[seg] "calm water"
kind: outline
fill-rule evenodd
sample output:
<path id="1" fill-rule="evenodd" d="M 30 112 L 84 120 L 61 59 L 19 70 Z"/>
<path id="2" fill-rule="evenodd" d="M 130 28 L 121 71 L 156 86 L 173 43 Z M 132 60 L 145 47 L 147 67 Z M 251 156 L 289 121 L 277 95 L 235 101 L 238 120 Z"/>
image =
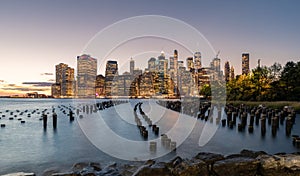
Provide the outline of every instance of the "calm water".
<path id="1" fill-rule="evenodd" d="M 64 105 L 66 106 L 73 105 L 75 101 L 68 99 L 0 99 L 0 124 L 6 124 L 6 128 L 0 128 L 0 174 L 20 171 L 40 173 L 47 169 L 64 168 L 69 168 L 76 162 L 92 161 L 104 163 L 111 161 L 122 162 L 127 162 L 108 155 L 97 148 L 95 143 L 90 142 L 84 129 L 80 128 L 86 125 L 77 118 L 74 122 L 70 123 L 69 118 L 60 111 L 58 106 Z M 178 150 L 158 159 L 161 160 L 167 160 L 177 155 L 184 157 L 191 157 L 200 152 L 215 152 L 225 154 L 239 153 L 242 149 L 263 150 L 269 153 L 288 152 L 299 152 L 300 150 L 293 146 L 290 137 L 286 137 L 284 125 L 280 125 L 280 127 L 276 137 L 272 137 L 270 128 L 268 125 L 265 138 L 260 136 L 260 127 L 254 125 L 254 134 L 249 134 L 247 130 L 244 132 L 238 132 L 235 126 L 233 130 L 226 127 L 219 126 L 215 134 L 209 142 L 204 147 L 199 147 L 198 143 L 200 135 L 205 124 L 207 123 L 212 126 L 217 124 L 198 120 L 192 132 L 184 142 L 176 149 Z M 148 100 L 132 100 L 128 103 L 124 104 L 101 111 L 101 117 L 105 122 L 114 132 L 123 137 L 129 139 L 139 141 L 143 140 L 134 124 L 132 110 L 135 104 L 139 101 L 144 101 L 142 107 L 147 115 L 155 121 L 156 121 L 160 128 L 160 133 L 166 133 L 178 122 L 183 123 L 187 122 L 194 117 L 183 116 L 185 121 L 179 121 L 179 116 L 177 112 L 165 109 L 157 105 L 154 101 L 149 103 Z M 52 125 L 52 119 L 48 119 L 48 125 L 47 130 L 43 130 L 43 122 L 39 120 L 42 110 L 47 109 L 46 113 L 52 114 L 52 107 L 56 108 L 56 112 L 58 115 L 58 126 L 57 130 L 53 130 Z M 297 115 L 296 121 L 291 134 L 300 134 L 299 121 L 299 115 Z M 149 139 L 155 139 L 156 136 L 149 133 Z M 37 111 L 30 117 L 26 116 L 34 110 Z M 21 124 L 18 118 L 26 121 L 26 124 Z M 77 99 L 75 103 L 87 103 Z M 95 128 L 93 132 L 101 131 L 101 128 Z M 17 114 L 13 121 L 8 119 Z M 26 110 L 29 111 L 22 115 L 18 115 Z M 180 131 L 185 129 L 178 129 L 178 136 Z M 9 114 L 13 111 L 13 115 Z"/>

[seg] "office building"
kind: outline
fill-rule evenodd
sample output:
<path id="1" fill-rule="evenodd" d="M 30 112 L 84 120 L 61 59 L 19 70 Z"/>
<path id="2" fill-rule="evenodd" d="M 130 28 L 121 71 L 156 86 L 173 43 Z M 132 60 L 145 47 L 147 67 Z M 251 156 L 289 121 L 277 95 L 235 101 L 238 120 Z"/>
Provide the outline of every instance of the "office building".
<path id="1" fill-rule="evenodd" d="M 249 65 L 249 53 L 243 53 L 242 56 L 242 74 L 247 74 L 245 75 L 249 74 L 250 70 Z"/>
<path id="2" fill-rule="evenodd" d="M 95 98 L 96 93 L 95 91 L 95 87 L 97 72 L 97 60 L 89 55 L 84 54 L 80 56 L 77 56 L 77 96 L 80 98 Z"/>
<path id="3" fill-rule="evenodd" d="M 95 88 L 96 94 L 96 98 L 99 97 L 104 97 L 105 95 L 105 78 L 104 76 L 100 74 L 101 75 L 97 75 L 96 79 Z"/>
<path id="4" fill-rule="evenodd" d="M 135 63 L 133 59 L 131 57 L 130 64 L 130 74 L 133 75 L 133 72 L 135 67 Z"/>
<path id="5" fill-rule="evenodd" d="M 235 78 L 234 68 L 235 67 L 231 66 L 230 73 L 230 80 L 234 80 Z"/>
<path id="6" fill-rule="evenodd" d="M 118 65 L 117 61 L 108 60 L 106 64 L 105 79 L 105 95 L 108 96 L 112 96 L 116 95 L 117 91 L 117 83 L 118 69 Z"/>
<path id="7" fill-rule="evenodd" d="M 56 70 L 56 82 L 53 86 L 52 84 L 52 96 L 53 96 L 57 98 L 59 97 L 64 98 L 73 97 L 74 95 L 75 89 L 75 85 L 74 68 L 69 67 L 67 64 L 61 63 L 55 66 Z"/>
<path id="8" fill-rule="evenodd" d="M 227 83 L 230 79 L 230 66 L 228 61 L 226 61 L 225 64 L 224 68 L 225 80 Z"/>
<path id="9" fill-rule="evenodd" d="M 194 63 L 195 61 L 194 66 L 195 70 L 197 70 L 201 68 L 202 67 L 201 60 L 201 53 L 199 52 L 195 52 L 194 57 Z"/>

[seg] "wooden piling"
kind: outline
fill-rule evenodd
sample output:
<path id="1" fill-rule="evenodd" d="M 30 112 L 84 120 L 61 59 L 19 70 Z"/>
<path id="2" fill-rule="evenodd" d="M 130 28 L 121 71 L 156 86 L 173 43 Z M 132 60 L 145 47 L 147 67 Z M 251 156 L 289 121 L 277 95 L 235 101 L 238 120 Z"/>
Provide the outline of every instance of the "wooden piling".
<path id="1" fill-rule="evenodd" d="M 53 118 L 53 129 L 56 129 L 57 127 L 57 115 L 54 111 L 52 118 Z"/>

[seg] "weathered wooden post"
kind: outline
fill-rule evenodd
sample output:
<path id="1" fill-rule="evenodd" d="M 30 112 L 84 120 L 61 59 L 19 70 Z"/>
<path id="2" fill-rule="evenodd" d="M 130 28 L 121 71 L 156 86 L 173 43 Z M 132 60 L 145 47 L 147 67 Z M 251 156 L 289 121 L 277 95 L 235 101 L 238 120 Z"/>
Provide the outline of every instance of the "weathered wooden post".
<path id="1" fill-rule="evenodd" d="M 43 114 L 43 126 L 45 130 L 47 127 L 47 115 L 45 114 Z"/>
<path id="2" fill-rule="evenodd" d="M 57 127 L 57 115 L 54 111 L 53 116 L 53 129 L 56 129 Z"/>

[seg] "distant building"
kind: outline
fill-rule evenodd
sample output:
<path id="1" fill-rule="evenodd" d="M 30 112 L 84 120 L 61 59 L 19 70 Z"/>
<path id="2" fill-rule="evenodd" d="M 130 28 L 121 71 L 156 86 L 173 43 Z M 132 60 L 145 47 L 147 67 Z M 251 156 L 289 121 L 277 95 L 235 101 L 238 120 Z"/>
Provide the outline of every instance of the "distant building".
<path id="1" fill-rule="evenodd" d="M 105 78 L 104 76 L 100 74 L 101 75 L 97 75 L 96 79 L 95 88 L 96 93 L 96 97 L 101 97 L 105 96 Z"/>
<path id="2" fill-rule="evenodd" d="M 96 93 L 95 91 L 95 87 L 97 72 L 97 60 L 89 55 L 84 54 L 80 56 L 77 56 L 77 96 L 80 98 L 95 98 Z"/>
<path id="3" fill-rule="evenodd" d="M 230 79 L 230 66 L 228 61 L 226 61 L 225 64 L 224 68 L 225 80 L 227 83 Z"/>
<path id="4" fill-rule="evenodd" d="M 56 70 L 56 81 L 54 85 L 52 85 L 52 96 L 56 98 L 66 98 L 73 97 L 75 92 L 75 85 L 74 68 L 69 67 L 67 64 L 61 63 L 55 66 Z"/>
<path id="5" fill-rule="evenodd" d="M 186 66 L 188 71 L 192 71 L 190 70 L 194 69 L 193 57 L 188 57 L 186 60 Z"/>
<path id="6" fill-rule="evenodd" d="M 152 57 L 148 60 L 148 70 L 151 72 L 155 72 L 156 70 L 156 58 Z"/>
<path id="7" fill-rule="evenodd" d="M 184 67 L 184 62 L 182 61 L 178 61 L 178 71 L 180 67 Z"/>
<path id="8" fill-rule="evenodd" d="M 130 73 L 126 72 L 124 73 L 123 74 L 118 76 L 117 80 L 118 94 L 116 95 L 121 96 L 130 96 L 130 90 L 132 81 L 131 77 L 132 78 Z"/>
<path id="9" fill-rule="evenodd" d="M 201 68 L 202 67 L 201 60 L 201 53 L 199 52 L 195 52 L 194 57 L 194 63 L 195 61 L 194 66 L 195 70 L 197 70 Z"/>
<path id="10" fill-rule="evenodd" d="M 51 90 L 51 96 L 55 98 L 60 98 L 61 96 L 61 87 L 59 83 L 54 83 L 53 85 L 52 83 Z"/>
<path id="11" fill-rule="evenodd" d="M 118 65 L 117 61 L 108 60 L 106 64 L 105 79 L 105 95 L 107 96 L 111 96 L 116 95 L 117 91 L 117 83 L 118 69 Z"/>
<path id="12" fill-rule="evenodd" d="M 235 67 L 231 66 L 230 73 L 230 80 L 234 80 L 235 79 L 235 75 L 234 68 Z"/>
<path id="13" fill-rule="evenodd" d="M 130 74 L 133 75 L 133 72 L 135 67 L 135 63 L 133 59 L 131 57 L 130 64 Z"/>
<path id="14" fill-rule="evenodd" d="M 249 74 L 250 70 L 249 65 L 249 53 L 243 53 L 242 56 L 242 74 L 247 74 L 245 75 Z"/>

